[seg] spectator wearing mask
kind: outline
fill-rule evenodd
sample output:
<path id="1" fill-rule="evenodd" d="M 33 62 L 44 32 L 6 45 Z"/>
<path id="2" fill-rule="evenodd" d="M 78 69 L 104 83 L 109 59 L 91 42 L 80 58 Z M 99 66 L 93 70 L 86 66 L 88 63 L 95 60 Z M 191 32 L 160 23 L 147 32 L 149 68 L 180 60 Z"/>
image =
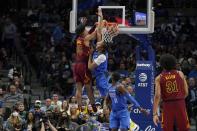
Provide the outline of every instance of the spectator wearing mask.
<path id="1" fill-rule="evenodd" d="M 45 101 L 45 105 L 41 107 L 41 109 L 44 113 L 45 112 L 48 110 L 53 110 L 53 106 L 51 104 L 51 99 L 47 98 Z"/>
<path id="2" fill-rule="evenodd" d="M 24 130 L 24 122 L 20 117 L 18 112 L 16 111 L 14 111 L 7 120 L 6 123 L 5 127 L 5 131 L 19 131 Z"/>

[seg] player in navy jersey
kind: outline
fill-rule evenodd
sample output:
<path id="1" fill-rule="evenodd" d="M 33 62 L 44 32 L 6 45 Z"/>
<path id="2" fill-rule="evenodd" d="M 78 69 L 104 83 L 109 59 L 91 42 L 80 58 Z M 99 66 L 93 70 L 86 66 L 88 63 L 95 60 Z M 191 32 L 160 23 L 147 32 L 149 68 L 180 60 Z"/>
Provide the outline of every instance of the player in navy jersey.
<path id="1" fill-rule="evenodd" d="M 110 106 L 111 110 L 110 117 L 110 129 L 113 131 L 118 131 L 119 128 L 122 131 L 126 131 L 129 129 L 130 123 L 130 114 L 128 110 L 127 100 L 128 101 L 132 103 L 143 113 L 148 114 L 148 112 L 140 106 L 140 104 L 132 97 L 124 86 L 120 83 L 119 84 L 120 77 L 119 73 L 116 73 L 116 72 L 112 74 L 112 85 L 109 89 L 108 94 L 105 100 L 105 106 Z"/>

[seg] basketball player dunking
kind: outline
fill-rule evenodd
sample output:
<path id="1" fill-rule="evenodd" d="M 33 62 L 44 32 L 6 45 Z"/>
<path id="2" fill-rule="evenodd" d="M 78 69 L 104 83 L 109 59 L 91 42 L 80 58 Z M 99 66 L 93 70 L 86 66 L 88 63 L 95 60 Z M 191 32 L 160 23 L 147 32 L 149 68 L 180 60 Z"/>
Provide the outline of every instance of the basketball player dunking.
<path id="1" fill-rule="evenodd" d="M 76 82 L 76 95 L 79 108 L 80 109 L 81 109 L 82 103 L 82 89 L 84 85 L 86 88 L 87 94 L 89 98 L 91 104 L 94 111 L 96 112 L 97 109 L 96 109 L 94 97 L 92 87 L 92 80 L 91 73 L 88 69 L 88 62 L 90 50 L 90 41 L 94 39 L 96 39 L 96 30 L 89 34 L 86 28 L 85 21 L 86 23 L 87 19 L 83 19 L 81 24 L 76 28 L 76 33 L 78 36 L 76 40 L 76 56 L 74 68 L 73 67 L 74 78 Z"/>
<path id="2" fill-rule="evenodd" d="M 185 100 L 185 99 L 188 94 L 188 86 L 183 73 L 181 71 L 177 71 L 176 68 L 176 61 L 175 57 L 169 54 L 164 54 L 160 59 L 160 65 L 162 66 L 163 70 L 161 74 L 156 77 L 155 82 L 155 94 L 153 112 L 153 120 L 156 126 L 157 126 L 159 122 L 159 118 L 157 113 L 159 105 L 160 99 L 162 99 L 162 105 L 163 109 L 162 116 L 162 125 L 163 131 L 173 131 L 173 128 L 175 124 L 178 129 L 178 131 L 189 131 L 189 123 L 186 111 Z"/>

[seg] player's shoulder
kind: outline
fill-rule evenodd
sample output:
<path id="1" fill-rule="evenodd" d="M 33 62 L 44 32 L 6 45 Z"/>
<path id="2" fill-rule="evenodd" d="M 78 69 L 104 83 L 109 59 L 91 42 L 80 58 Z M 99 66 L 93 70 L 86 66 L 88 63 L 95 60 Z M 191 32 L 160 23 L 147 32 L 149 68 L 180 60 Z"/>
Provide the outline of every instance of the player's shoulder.
<path id="1" fill-rule="evenodd" d="M 155 81 L 159 81 L 161 79 L 162 75 L 163 74 L 160 74 L 156 76 Z"/>
<path id="2" fill-rule="evenodd" d="M 98 59 L 102 60 L 103 61 L 104 61 L 108 58 L 103 54 L 99 54 Z"/>
<path id="3" fill-rule="evenodd" d="M 183 72 L 181 71 L 177 71 L 177 73 L 181 76 L 179 77 L 185 78 L 185 76 Z"/>

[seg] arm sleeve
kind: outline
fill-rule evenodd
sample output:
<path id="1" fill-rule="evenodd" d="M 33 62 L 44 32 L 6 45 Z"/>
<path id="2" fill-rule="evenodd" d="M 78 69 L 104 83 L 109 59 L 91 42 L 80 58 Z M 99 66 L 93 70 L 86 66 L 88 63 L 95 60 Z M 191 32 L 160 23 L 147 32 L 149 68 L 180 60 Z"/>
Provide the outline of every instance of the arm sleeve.
<path id="1" fill-rule="evenodd" d="M 124 94 L 124 95 L 127 99 L 128 101 L 132 103 L 137 107 L 139 108 L 140 106 L 140 104 L 136 101 L 134 97 L 132 96 L 127 92 L 127 93 Z"/>
<path id="2" fill-rule="evenodd" d="M 94 58 L 94 61 L 97 65 L 98 66 L 104 62 L 106 61 L 106 56 L 103 54 L 99 55 L 95 60 Z"/>

